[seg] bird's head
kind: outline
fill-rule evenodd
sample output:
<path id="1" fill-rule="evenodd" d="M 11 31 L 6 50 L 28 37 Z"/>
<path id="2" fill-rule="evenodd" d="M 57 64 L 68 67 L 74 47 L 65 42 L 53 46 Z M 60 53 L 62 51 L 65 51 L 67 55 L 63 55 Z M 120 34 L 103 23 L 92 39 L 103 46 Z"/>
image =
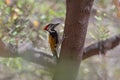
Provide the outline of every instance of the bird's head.
<path id="1" fill-rule="evenodd" d="M 48 31 L 51 24 L 49 24 L 45 26 L 44 29 L 44 30 Z"/>
<path id="2" fill-rule="evenodd" d="M 44 30 L 49 31 L 47 32 L 51 32 L 55 30 L 53 29 L 58 26 L 60 23 L 56 23 L 56 24 L 51 23 L 47 25 L 44 27 Z"/>

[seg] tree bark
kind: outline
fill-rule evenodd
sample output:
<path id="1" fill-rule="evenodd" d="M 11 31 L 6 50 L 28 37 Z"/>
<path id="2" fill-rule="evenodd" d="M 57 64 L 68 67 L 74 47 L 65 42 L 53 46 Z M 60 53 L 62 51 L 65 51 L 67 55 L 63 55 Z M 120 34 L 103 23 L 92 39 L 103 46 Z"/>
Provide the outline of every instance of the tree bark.
<path id="1" fill-rule="evenodd" d="M 80 63 L 82 59 L 83 49 L 85 39 L 87 30 L 88 22 L 90 14 L 92 3 L 93 5 L 93 0 L 66 0 L 66 9 L 67 9 L 65 25 L 64 35 L 63 40 L 64 38 L 62 45 L 60 54 L 60 58 L 57 65 L 55 74 L 53 78 L 53 80 L 75 80 L 77 76 L 79 68 Z"/>

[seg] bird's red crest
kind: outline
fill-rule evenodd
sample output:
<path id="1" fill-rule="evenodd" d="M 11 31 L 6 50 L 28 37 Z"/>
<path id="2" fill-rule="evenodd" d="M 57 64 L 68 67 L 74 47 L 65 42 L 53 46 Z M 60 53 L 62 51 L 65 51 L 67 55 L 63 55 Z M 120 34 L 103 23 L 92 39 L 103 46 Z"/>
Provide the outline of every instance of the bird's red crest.
<path id="1" fill-rule="evenodd" d="M 49 24 L 46 26 L 45 26 L 44 30 L 48 30 Z"/>

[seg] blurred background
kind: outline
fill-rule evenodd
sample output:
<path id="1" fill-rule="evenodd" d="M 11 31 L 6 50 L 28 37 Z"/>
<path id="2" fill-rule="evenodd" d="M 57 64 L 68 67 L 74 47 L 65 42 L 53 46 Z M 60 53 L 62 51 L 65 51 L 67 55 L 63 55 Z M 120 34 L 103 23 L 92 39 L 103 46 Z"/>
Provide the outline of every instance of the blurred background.
<path id="1" fill-rule="evenodd" d="M 17 46 L 18 45 L 25 41 L 31 41 L 34 45 L 37 48 L 45 52 L 50 53 L 51 53 L 47 38 L 48 33 L 47 32 L 43 30 L 44 26 L 48 24 L 52 21 L 57 21 L 57 20 L 61 21 L 62 24 L 59 26 L 57 30 L 61 38 L 63 33 L 65 17 L 66 13 L 65 0 L 0 0 L 0 37 L 5 43 L 9 43 Z M 88 30 L 86 38 L 85 47 L 93 43 L 97 42 L 101 40 L 105 40 L 105 39 L 120 33 L 120 15 L 117 11 L 114 4 L 113 4 L 112 0 L 95 0 L 93 6 L 93 8 L 91 12 L 91 16 L 89 22 Z M 80 80 L 120 80 L 120 46 L 119 46 L 113 50 L 108 51 L 108 54 L 103 56 L 104 55 L 97 55 L 87 59 L 83 61 L 82 62 L 79 73 L 78 78 Z M 38 64 L 26 61 L 20 58 L 2 58 L 1 56 L 0 61 L 0 80 L 51 80 L 53 76 L 51 72 L 45 69 Z"/>

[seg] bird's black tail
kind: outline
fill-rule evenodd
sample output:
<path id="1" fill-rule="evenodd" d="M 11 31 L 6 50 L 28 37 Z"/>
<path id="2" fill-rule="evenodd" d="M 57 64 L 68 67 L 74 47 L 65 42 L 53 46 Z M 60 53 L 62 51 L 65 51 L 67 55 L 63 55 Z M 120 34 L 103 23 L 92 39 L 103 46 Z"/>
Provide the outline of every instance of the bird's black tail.
<path id="1" fill-rule="evenodd" d="M 52 52 L 54 57 L 58 60 L 58 58 L 57 51 L 55 50 L 53 51 Z"/>

